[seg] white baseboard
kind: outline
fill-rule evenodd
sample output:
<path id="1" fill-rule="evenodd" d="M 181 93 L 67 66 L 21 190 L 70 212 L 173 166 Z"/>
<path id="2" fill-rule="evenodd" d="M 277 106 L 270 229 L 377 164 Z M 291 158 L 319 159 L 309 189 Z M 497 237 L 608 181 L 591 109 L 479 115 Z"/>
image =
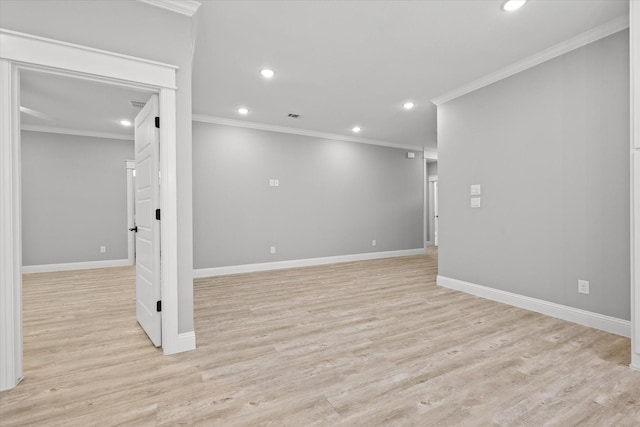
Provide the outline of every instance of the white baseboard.
<path id="1" fill-rule="evenodd" d="M 623 336 L 630 337 L 631 331 L 631 325 L 630 321 L 616 318 L 567 306 L 492 288 L 439 275 L 437 279 L 437 285 L 460 291 L 491 300 L 507 304 L 586 326 Z"/>
<path id="2" fill-rule="evenodd" d="M 182 333 L 178 334 L 177 342 L 176 344 L 175 353 L 179 353 L 194 350 L 196 347 L 196 336 L 194 331 L 190 331 L 192 332 Z"/>
<path id="3" fill-rule="evenodd" d="M 426 250 L 422 248 L 416 249 L 402 250 L 346 255 L 325 257 L 282 261 L 231 266 L 208 268 L 198 269 L 194 269 L 194 278 L 200 278 L 234 274 L 265 271 L 330 264 L 395 257 L 410 256 L 425 254 Z"/>
<path id="4" fill-rule="evenodd" d="M 66 263 L 54 264 L 36 265 L 22 266 L 22 273 L 28 273 L 51 272 L 75 270 L 92 269 L 98 268 L 119 267 L 133 265 L 128 259 L 119 259 L 115 260 L 106 260 L 82 262 Z"/>

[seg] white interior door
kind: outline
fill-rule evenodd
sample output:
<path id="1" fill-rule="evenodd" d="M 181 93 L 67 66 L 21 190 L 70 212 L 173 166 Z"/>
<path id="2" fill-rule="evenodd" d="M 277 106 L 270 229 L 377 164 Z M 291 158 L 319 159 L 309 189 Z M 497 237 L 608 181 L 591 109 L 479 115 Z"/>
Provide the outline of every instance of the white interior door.
<path id="1" fill-rule="evenodd" d="M 159 110 L 158 95 L 153 95 L 149 100 L 135 119 L 135 162 L 136 166 L 135 189 L 135 220 L 137 229 L 136 238 L 136 312 L 138 321 L 156 347 L 161 346 L 161 311 L 160 262 L 159 188 L 159 130 L 156 126 L 156 119 Z"/>

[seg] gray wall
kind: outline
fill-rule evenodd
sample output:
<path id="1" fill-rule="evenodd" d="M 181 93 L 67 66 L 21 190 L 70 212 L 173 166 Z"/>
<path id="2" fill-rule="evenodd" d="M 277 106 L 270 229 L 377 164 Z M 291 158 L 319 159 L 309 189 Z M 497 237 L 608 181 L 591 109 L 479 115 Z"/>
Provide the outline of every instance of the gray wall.
<path id="1" fill-rule="evenodd" d="M 23 232 L 23 265 L 36 265 L 120 259 L 127 259 L 127 191 L 125 161 L 134 157 L 133 141 L 22 131 L 22 210 Z M 107 247 L 107 253 L 99 253 L 102 245 Z"/>
<path id="2" fill-rule="evenodd" d="M 628 31 L 623 31 L 442 105 L 438 110 L 440 218 L 439 274 L 445 276 L 624 319 L 630 318 L 629 235 L 629 55 Z M 470 206 L 470 184 L 482 184 L 482 208 L 473 210 Z M 590 280 L 591 295 L 577 294 L 577 279 Z"/>
<path id="3" fill-rule="evenodd" d="M 171 64 L 178 66 L 177 77 L 177 187 L 178 209 L 178 307 L 179 333 L 193 332 L 193 297 L 192 184 L 191 163 L 192 159 L 191 142 L 191 77 L 194 36 L 192 20 L 186 16 L 136 1 L 122 0 L 62 1 L 56 0 L 1 0 L 0 27 L 22 32 Z"/>
<path id="4" fill-rule="evenodd" d="M 422 159 L 406 159 L 406 150 L 265 131 L 193 122 L 194 176 L 194 269 L 394 250 L 422 248 L 423 224 L 423 163 Z M 269 179 L 279 179 L 280 187 L 269 187 Z M 270 255 L 270 246 L 276 246 L 276 254 Z M 373 238 L 378 244 L 372 247 Z"/>

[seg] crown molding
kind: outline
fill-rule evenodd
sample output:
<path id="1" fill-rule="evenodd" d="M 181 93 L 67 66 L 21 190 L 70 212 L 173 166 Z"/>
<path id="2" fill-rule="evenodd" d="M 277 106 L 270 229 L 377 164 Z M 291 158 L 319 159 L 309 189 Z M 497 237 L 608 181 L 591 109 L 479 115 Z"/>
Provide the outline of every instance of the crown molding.
<path id="1" fill-rule="evenodd" d="M 419 151 L 423 151 L 425 147 L 410 145 L 400 144 L 377 140 L 373 140 L 348 136 L 303 129 L 280 126 L 254 122 L 223 118 L 198 114 L 193 114 L 192 119 L 193 121 L 254 129 L 313 137 L 366 144 Z"/>
<path id="2" fill-rule="evenodd" d="M 111 133 L 95 131 L 88 131 L 75 129 L 55 127 L 30 125 L 22 125 L 20 130 L 27 131 L 61 134 L 68 135 L 92 137 L 121 140 L 134 141 L 134 135 L 124 135 L 115 133 Z"/>
<path id="3" fill-rule="evenodd" d="M 623 30 L 629 27 L 629 15 L 624 15 L 551 47 L 531 56 L 462 86 L 454 90 L 432 99 L 431 102 L 438 106 L 459 97 L 523 71 L 571 51 Z"/>
<path id="4" fill-rule="evenodd" d="M 195 14 L 201 5 L 201 1 L 189 0 L 138 0 L 138 1 L 157 7 L 171 11 L 177 13 L 191 17 Z"/>

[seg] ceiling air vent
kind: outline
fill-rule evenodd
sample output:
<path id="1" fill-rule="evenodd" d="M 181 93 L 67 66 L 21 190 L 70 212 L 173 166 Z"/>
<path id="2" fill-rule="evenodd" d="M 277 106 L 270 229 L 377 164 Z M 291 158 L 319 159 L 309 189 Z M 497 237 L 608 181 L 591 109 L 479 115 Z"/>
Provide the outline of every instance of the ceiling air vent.
<path id="1" fill-rule="evenodd" d="M 303 117 L 300 114 L 290 113 L 289 112 L 288 117 L 296 119 Z"/>
<path id="2" fill-rule="evenodd" d="M 146 104 L 146 102 L 142 102 L 133 100 L 130 100 L 130 103 L 133 108 L 143 108 Z"/>

